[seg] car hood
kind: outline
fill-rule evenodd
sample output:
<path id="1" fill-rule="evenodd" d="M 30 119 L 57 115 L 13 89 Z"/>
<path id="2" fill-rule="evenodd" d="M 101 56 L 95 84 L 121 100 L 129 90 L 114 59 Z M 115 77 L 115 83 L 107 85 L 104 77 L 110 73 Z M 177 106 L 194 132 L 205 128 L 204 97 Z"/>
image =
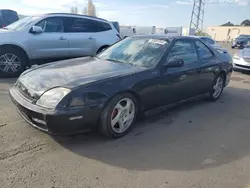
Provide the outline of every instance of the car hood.
<path id="1" fill-rule="evenodd" d="M 239 42 L 244 42 L 248 40 L 247 38 L 238 38 L 234 41 Z"/>
<path id="2" fill-rule="evenodd" d="M 6 34 L 13 33 L 13 31 L 11 30 L 4 29 L 0 29 L 0 34 Z"/>
<path id="3" fill-rule="evenodd" d="M 61 86 L 62 87 L 73 88 L 94 82 L 99 81 L 118 76 L 122 76 L 135 73 L 144 70 L 144 68 L 137 67 L 126 64 L 112 62 L 99 59 L 92 57 L 87 57 L 83 58 L 79 58 L 67 60 L 56 62 L 41 66 L 25 71 L 19 78 L 17 82 L 27 89 L 30 95 L 39 97 L 46 91 L 52 88 Z"/>
<path id="4" fill-rule="evenodd" d="M 250 58 L 250 48 L 244 48 L 242 51 L 242 57 L 245 58 Z"/>
<path id="5" fill-rule="evenodd" d="M 250 48 L 245 48 L 243 49 L 238 51 L 237 55 L 240 57 L 245 58 L 250 58 Z"/>

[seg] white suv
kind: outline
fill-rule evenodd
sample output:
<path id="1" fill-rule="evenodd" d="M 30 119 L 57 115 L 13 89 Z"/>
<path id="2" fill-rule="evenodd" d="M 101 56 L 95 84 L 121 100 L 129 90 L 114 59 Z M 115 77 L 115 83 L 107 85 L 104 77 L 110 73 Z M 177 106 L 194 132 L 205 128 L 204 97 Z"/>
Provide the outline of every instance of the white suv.
<path id="1" fill-rule="evenodd" d="M 96 55 L 98 52 L 120 40 L 119 34 L 112 24 L 106 20 L 94 17 L 61 13 L 52 13 L 43 15 L 26 17 L 0 30 L 0 77 L 8 77 L 17 76 L 33 63 L 33 60 L 46 59 L 59 59 L 84 56 Z"/>

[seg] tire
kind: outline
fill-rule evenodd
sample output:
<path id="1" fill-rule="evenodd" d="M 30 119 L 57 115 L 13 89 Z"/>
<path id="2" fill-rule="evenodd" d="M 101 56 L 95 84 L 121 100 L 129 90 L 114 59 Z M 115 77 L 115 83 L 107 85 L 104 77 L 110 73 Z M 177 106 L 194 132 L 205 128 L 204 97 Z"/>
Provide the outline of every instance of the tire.
<path id="1" fill-rule="evenodd" d="M 112 138 L 119 138 L 127 134 L 131 129 L 135 123 L 138 111 L 138 104 L 136 99 L 132 94 L 128 93 L 123 93 L 114 97 L 106 106 L 101 114 L 100 121 L 99 129 L 100 133 L 107 137 Z M 125 123 L 124 129 L 122 129 L 119 122 L 115 123 L 117 118 L 118 119 L 122 121 L 124 121 L 122 119 L 123 117 L 125 121 L 124 125 Z M 125 110 L 125 108 L 116 108 L 119 103 L 121 106 L 130 107 Z M 134 115 L 130 114 L 134 109 Z M 126 114 L 128 119 L 127 121 L 125 120 L 126 116 Z M 132 102 L 131 105 L 128 101 Z M 130 106 L 125 106 L 128 105 Z M 131 117 L 130 119 L 128 118 Z"/>
<path id="2" fill-rule="evenodd" d="M 223 74 L 219 74 L 216 78 L 213 83 L 213 85 L 210 92 L 209 93 L 209 100 L 211 101 L 215 101 L 219 99 L 223 91 L 225 83 L 225 76 Z M 216 89 L 219 89 L 216 91 L 215 88 L 216 86 L 217 84 L 217 88 Z"/>
<path id="3" fill-rule="evenodd" d="M 100 47 L 96 53 L 96 55 L 100 53 L 103 49 L 108 48 L 108 46 L 104 46 Z"/>
<path id="4" fill-rule="evenodd" d="M 234 46 L 230 47 L 233 49 L 236 47 Z"/>
<path id="5" fill-rule="evenodd" d="M 14 77 L 18 77 L 25 69 L 28 59 L 26 55 L 20 50 L 16 48 L 12 48 L 9 47 L 5 48 L 0 49 L 0 77 L 7 77 L 9 78 Z M 9 62 L 9 65 L 5 65 L 8 64 Z"/>

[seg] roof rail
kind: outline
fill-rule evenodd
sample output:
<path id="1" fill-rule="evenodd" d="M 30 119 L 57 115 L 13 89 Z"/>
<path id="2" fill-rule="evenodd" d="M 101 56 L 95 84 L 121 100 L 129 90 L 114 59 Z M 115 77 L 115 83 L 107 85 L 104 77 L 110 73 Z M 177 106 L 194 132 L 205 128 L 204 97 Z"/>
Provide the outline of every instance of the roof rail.
<path id="1" fill-rule="evenodd" d="M 106 19 L 101 18 L 93 16 L 85 15 L 78 14 L 68 13 L 48 13 L 44 15 L 58 15 L 62 14 L 66 15 L 79 16 L 85 17 L 92 18 L 100 20 L 107 21 Z"/>

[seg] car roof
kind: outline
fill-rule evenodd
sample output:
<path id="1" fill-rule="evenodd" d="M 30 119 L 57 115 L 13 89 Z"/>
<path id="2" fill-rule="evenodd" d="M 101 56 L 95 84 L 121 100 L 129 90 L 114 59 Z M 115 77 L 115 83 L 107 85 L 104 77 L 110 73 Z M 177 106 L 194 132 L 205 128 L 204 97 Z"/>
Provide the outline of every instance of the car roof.
<path id="1" fill-rule="evenodd" d="M 50 16 L 67 16 L 72 17 L 70 16 L 75 17 L 90 18 L 96 20 L 107 22 L 108 22 L 110 21 L 101 18 L 92 16 L 84 15 L 69 13 L 45 13 L 47 14 L 43 14 L 33 15 L 36 16 L 45 16 L 43 17 Z"/>
<path id="2" fill-rule="evenodd" d="M 165 34 L 148 34 L 146 35 L 136 35 L 131 37 L 134 38 L 146 38 L 159 39 L 163 40 L 166 39 L 170 40 L 177 39 L 193 39 L 196 37 L 190 36 L 169 36 Z"/>

